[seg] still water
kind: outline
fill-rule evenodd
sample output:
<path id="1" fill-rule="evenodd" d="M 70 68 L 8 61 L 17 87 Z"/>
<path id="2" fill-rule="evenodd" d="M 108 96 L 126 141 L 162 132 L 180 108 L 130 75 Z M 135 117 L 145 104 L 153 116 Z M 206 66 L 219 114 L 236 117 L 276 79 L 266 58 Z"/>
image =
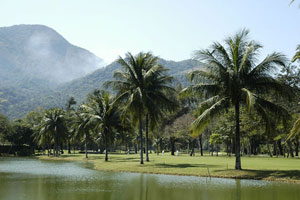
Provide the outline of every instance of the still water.
<path id="1" fill-rule="evenodd" d="M 78 163 L 41 161 L 36 159 L 24 158 L 0 158 L 0 200 L 53 200 L 57 199 L 66 200 L 82 200 L 86 199 L 95 200 L 99 199 L 104 200 L 114 199 L 119 200 L 125 199 L 132 200 L 168 200 L 166 199 L 179 200 L 246 200 L 300 200 L 300 184 L 277 183 L 264 181 L 242 180 L 207 178 L 181 176 L 161 175 L 152 175 L 133 173 L 123 173 L 101 172 L 92 169 L 88 164 L 82 163 Z"/>

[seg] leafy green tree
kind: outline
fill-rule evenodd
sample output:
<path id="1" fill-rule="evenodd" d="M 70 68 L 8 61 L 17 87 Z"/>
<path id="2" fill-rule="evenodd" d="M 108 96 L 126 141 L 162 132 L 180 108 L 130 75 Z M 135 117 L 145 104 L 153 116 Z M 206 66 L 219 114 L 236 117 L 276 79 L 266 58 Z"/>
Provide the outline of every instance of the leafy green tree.
<path id="1" fill-rule="evenodd" d="M 88 149 L 87 144 L 88 140 L 91 140 L 94 127 L 96 126 L 94 125 L 90 115 L 87 114 L 87 111 L 88 112 L 85 104 L 82 104 L 77 110 L 75 113 L 73 124 L 74 134 L 75 132 L 74 136 L 75 138 L 81 141 L 83 140 L 84 142 L 85 153 L 85 157 L 88 158 Z"/>
<path id="2" fill-rule="evenodd" d="M 116 135 L 116 132 L 120 132 L 123 131 L 123 126 L 121 120 L 119 108 L 114 100 L 108 92 L 102 90 L 93 94 L 89 99 L 87 104 L 82 105 L 84 111 L 83 114 L 85 118 L 89 118 L 94 127 L 95 132 L 99 133 L 99 136 L 104 140 L 105 148 L 105 161 L 108 161 L 108 145 L 112 142 Z"/>
<path id="3" fill-rule="evenodd" d="M 124 60 L 121 56 L 118 60 L 118 63 L 122 65 L 123 70 L 114 72 L 115 81 L 106 82 L 106 85 L 112 85 L 115 90 L 117 90 L 117 101 L 123 103 L 124 113 L 130 112 L 134 122 L 138 122 L 139 126 L 140 146 L 140 163 L 143 164 L 143 116 L 146 116 L 146 124 L 148 124 L 148 116 L 150 119 L 150 123 L 155 124 L 161 114 L 161 110 L 157 109 L 161 106 L 161 108 L 169 108 L 173 105 L 171 100 L 167 98 L 164 92 L 172 90 L 172 88 L 167 84 L 171 82 L 172 77 L 166 75 L 165 70 L 162 66 L 157 64 L 157 57 L 155 57 L 150 53 L 142 53 L 142 52 L 135 56 L 129 53 L 128 52 Z M 146 137 L 148 140 L 148 131 L 146 127 Z M 149 152 L 147 148 L 145 152 Z M 146 160 L 149 160 L 148 155 Z"/>
<path id="4" fill-rule="evenodd" d="M 271 73 L 278 66 L 285 66 L 287 60 L 285 56 L 276 52 L 269 55 L 259 63 L 257 63 L 257 56 L 262 46 L 254 41 L 249 41 L 248 37 L 249 31 L 244 29 L 233 36 L 229 37 L 225 40 L 226 47 L 217 42 L 213 43 L 210 49 L 195 51 L 195 58 L 203 61 L 205 65 L 205 69 L 192 71 L 189 76 L 193 84 L 184 89 L 183 92 L 200 94 L 206 100 L 202 102 L 200 106 L 202 111 L 198 117 L 192 124 L 192 129 L 197 132 L 202 132 L 212 120 L 214 118 L 230 107 L 234 105 L 235 113 L 235 157 L 236 155 L 235 169 L 241 170 L 240 147 L 240 107 L 241 103 L 246 103 L 249 111 L 254 109 L 267 120 L 268 116 L 267 112 L 275 113 L 280 116 L 286 116 L 287 112 L 282 108 L 263 98 L 263 95 L 274 92 L 278 95 L 290 95 L 291 91 L 289 87 L 273 78 Z"/>
<path id="5" fill-rule="evenodd" d="M 65 116 L 68 129 L 67 146 L 68 144 L 68 153 L 71 154 L 71 140 L 73 136 L 74 138 L 75 130 L 73 126 L 72 126 L 75 115 L 73 105 L 76 105 L 77 102 L 76 102 L 74 97 L 70 97 L 67 101 L 66 106 L 66 114 Z"/>
<path id="6" fill-rule="evenodd" d="M 223 139 L 221 135 L 219 134 L 214 133 L 210 135 L 209 141 L 210 145 L 217 145 L 216 148 L 217 155 L 218 157 L 218 153 L 219 149 L 218 151 L 219 146 L 217 146 L 223 143 Z M 213 149 L 212 147 L 212 153 L 213 151 L 214 147 Z"/>
<path id="7" fill-rule="evenodd" d="M 67 134 L 67 127 L 65 121 L 64 115 L 64 111 L 61 109 L 57 108 L 53 108 L 46 111 L 45 112 L 42 120 L 40 125 L 40 129 L 39 133 L 36 138 L 40 141 L 49 140 L 47 141 L 53 140 L 54 142 L 54 154 L 56 157 L 59 156 L 59 148 L 60 144 L 66 140 Z"/>
<path id="8" fill-rule="evenodd" d="M 0 143 L 4 144 L 6 139 L 5 139 L 7 135 L 9 135 L 12 130 L 10 121 L 4 116 L 5 115 L 0 114 Z"/>

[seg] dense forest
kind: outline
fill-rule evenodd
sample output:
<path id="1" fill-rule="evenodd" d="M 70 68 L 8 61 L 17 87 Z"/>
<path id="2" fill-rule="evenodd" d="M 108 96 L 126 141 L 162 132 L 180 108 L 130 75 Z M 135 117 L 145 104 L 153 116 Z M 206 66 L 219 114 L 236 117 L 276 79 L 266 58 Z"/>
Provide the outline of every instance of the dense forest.
<path id="1" fill-rule="evenodd" d="M 299 156 L 299 136 L 300 126 L 299 85 L 300 81 L 299 60 L 300 46 L 291 61 L 283 54 L 276 52 L 271 53 L 262 59 L 258 59 L 259 52 L 263 47 L 258 43 L 248 38 L 249 31 L 244 29 L 220 42 L 215 42 L 207 49 L 202 49 L 195 52 L 192 59 L 180 62 L 166 61 L 155 56 L 151 53 L 127 54 L 125 58 L 120 57 L 117 61 L 84 77 L 65 84 L 58 89 L 56 95 L 51 96 L 55 101 L 60 102 L 64 101 L 64 106 L 57 104 L 51 108 L 43 105 L 27 113 L 23 118 L 10 120 L 4 115 L 0 115 L 0 143 L 9 146 L 14 145 L 15 149 L 3 147 L 2 152 L 13 153 L 20 155 L 36 152 L 43 154 L 58 156 L 66 151 L 81 150 L 88 158 L 88 153 L 104 153 L 107 161 L 109 152 L 140 153 L 140 164 L 151 159 L 149 153 L 153 151 L 158 154 L 162 152 L 169 152 L 174 156 L 176 151 L 189 153 L 192 157 L 196 152 L 203 155 L 203 151 L 210 151 L 212 156 L 218 156 L 218 152 L 224 152 L 229 156 L 236 156 L 235 169 L 242 169 L 241 156 L 267 154 L 271 157 L 276 156 L 292 157 Z M 2 110 L 11 109 L 6 106 L 12 100 L 3 89 L 1 105 Z M 49 96 L 36 96 L 40 102 L 49 102 Z M 15 110 L 21 110 L 31 99 L 17 105 Z M 31 94 L 32 100 L 36 94 Z M 36 105 L 36 100 L 31 103 Z"/>

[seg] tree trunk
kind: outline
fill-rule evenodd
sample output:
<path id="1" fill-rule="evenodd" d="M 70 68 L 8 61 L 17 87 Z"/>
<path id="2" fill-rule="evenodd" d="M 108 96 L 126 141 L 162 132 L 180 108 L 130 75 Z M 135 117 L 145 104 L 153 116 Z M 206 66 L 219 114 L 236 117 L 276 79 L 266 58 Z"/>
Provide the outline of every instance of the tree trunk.
<path id="1" fill-rule="evenodd" d="M 143 141 L 142 126 L 142 114 L 140 110 L 139 115 L 139 128 L 140 144 L 140 164 L 144 164 L 143 159 Z"/>
<path id="2" fill-rule="evenodd" d="M 107 135 L 105 134 L 104 133 L 105 137 L 105 161 L 108 161 L 108 154 L 107 141 Z"/>
<path id="3" fill-rule="evenodd" d="M 271 150 L 270 145 L 271 144 L 267 143 L 268 152 L 270 157 L 272 157 L 272 153 Z"/>
<path id="4" fill-rule="evenodd" d="M 296 142 L 295 146 L 296 144 L 295 151 L 295 156 L 299 156 L 299 141 L 297 138 Z"/>
<path id="5" fill-rule="evenodd" d="M 277 151 L 276 142 L 274 140 L 273 145 L 273 155 L 276 156 L 277 156 Z"/>
<path id="6" fill-rule="evenodd" d="M 71 154 L 71 149 L 70 138 L 68 136 L 68 154 Z"/>
<path id="7" fill-rule="evenodd" d="M 239 114 L 240 108 L 239 101 L 237 101 L 237 103 L 235 105 L 235 113 L 236 129 L 235 146 L 235 158 L 236 156 L 235 168 L 236 170 L 240 170 L 242 169 L 241 166 L 240 149 L 240 126 L 239 121 L 240 119 Z"/>
<path id="8" fill-rule="evenodd" d="M 174 157 L 175 153 L 175 138 L 174 137 L 170 137 L 171 153 L 171 155 L 173 155 Z"/>
<path id="9" fill-rule="evenodd" d="M 203 147 L 202 138 L 202 134 L 199 135 L 200 151 L 200 155 L 203 156 Z"/>
<path id="10" fill-rule="evenodd" d="M 294 156 L 292 145 L 290 141 L 286 144 L 288 144 L 289 152 L 291 156 L 291 157 L 295 157 Z"/>
<path id="11" fill-rule="evenodd" d="M 87 145 L 87 133 L 85 133 L 85 157 L 88 158 Z"/>
<path id="12" fill-rule="evenodd" d="M 277 143 L 281 157 L 282 156 L 284 155 L 283 149 L 281 144 L 281 140 L 278 140 Z"/>
<path id="13" fill-rule="evenodd" d="M 48 137 L 48 142 L 47 146 L 48 150 L 48 158 L 50 155 L 50 139 Z"/>
<path id="14" fill-rule="evenodd" d="M 149 162 L 149 156 L 148 151 L 149 147 L 148 144 L 149 146 L 148 141 L 148 113 L 146 116 L 146 162 Z"/>

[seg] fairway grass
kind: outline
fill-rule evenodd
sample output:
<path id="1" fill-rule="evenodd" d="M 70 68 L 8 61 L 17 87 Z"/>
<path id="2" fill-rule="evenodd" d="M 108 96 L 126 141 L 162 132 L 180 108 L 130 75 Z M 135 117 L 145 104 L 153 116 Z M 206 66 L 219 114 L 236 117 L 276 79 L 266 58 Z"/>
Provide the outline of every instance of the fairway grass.
<path id="1" fill-rule="evenodd" d="M 189 155 L 183 154 L 178 156 L 150 154 L 150 162 L 144 162 L 144 165 L 139 164 L 139 154 L 133 154 L 129 155 L 121 154 L 109 154 L 109 162 L 104 162 L 104 154 L 89 154 L 89 158 L 87 160 L 84 154 L 68 154 L 59 156 L 58 158 L 45 156 L 39 156 L 39 159 L 48 160 L 78 161 L 91 163 L 97 170 L 121 172 L 135 172 L 144 173 L 163 174 L 184 175 L 210 177 L 234 178 L 278 181 L 295 182 L 300 183 L 300 159 L 296 158 L 284 158 L 280 157 L 276 158 L 253 156 L 250 157 L 246 156 L 241 157 L 243 170 L 234 170 L 235 158 L 234 156 L 230 157 L 224 156 L 213 157 L 208 155 L 202 157 L 198 156 L 190 157 Z"/>

